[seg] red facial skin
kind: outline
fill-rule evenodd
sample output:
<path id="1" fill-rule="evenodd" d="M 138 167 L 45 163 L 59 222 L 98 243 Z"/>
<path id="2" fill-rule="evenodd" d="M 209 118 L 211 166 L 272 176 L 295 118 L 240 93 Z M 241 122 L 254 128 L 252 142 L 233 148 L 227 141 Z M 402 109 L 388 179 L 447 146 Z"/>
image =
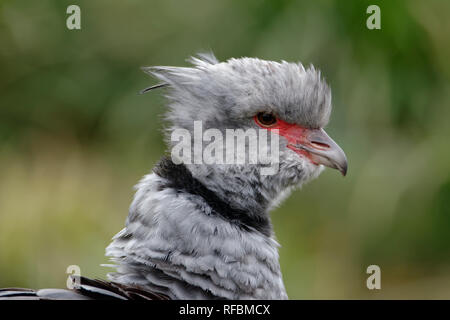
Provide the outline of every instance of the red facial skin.
<path id="1" fill-rule="evenodd" d="M 258 121 L 257 116 L 254 116 L 254 120 L 257 125 L 262 128 L 271 131 L 278 130 L 277 134 L 284 137 L 288 142 L 288 148 L 289 148 L 298 154 L 302 155 L 309 159 L 313 164 L 317 165 L 319 164 L 312 160 L 312 155 L 308 152 L 302 149 L 295 148 L 293 145 L 301 144 L 305 145 L 310 143 L 306 138 L 308 131 L 308 129 L 295 124 L 292 124 L 284 121 L 277 118 L 277 122 L 272 125 L 268 126 L 264 126 Z"/>

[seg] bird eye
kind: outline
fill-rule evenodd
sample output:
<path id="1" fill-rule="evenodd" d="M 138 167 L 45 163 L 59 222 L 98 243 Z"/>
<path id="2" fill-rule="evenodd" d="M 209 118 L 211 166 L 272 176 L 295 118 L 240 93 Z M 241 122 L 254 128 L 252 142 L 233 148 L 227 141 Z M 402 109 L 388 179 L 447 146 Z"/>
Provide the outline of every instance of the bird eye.
<path id="1" fill-rule="evenodd" d="M 271 113 L 266 112 L 262 112 L 257 114 L 256 119 L 258 123 L 259 124 L 264 127 L 271 127 L 277 123 L 277 118 Z"/>

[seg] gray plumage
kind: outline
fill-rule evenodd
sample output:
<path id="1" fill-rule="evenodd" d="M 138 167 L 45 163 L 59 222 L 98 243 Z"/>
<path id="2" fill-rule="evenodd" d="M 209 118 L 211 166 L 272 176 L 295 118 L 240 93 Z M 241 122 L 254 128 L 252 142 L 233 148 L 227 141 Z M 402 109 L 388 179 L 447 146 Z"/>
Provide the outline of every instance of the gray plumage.
<path id="1" fill-rule="evenodd" d="M 166 182 L 163 178 L 152 172 L 143 178 L 136 188 L 137 192 L 131 206 L 126 228 L 119 233 L 107 249 L 107 253 L 117 265 L 117 272 L 109 274 L 109 278 L 117 282 L 138 284 L 163 293 L 175 299 L 205 299 L 216 298 L 239 299 L 286 299 L 287 295 L 283 283 L 278 260 L 278 244 L 273 235 L 267 236 L 255 231 L 245 231 L 220 217 L 208 214 L 211 210 L 208 204 L 200 197 L 168 188 L 161 188 Z M 313 128 L 322 127 L 327 124 L 331 108 L 330 90 L 313 67 L 306 69 L 300 64 L 283 62 L 279 63 L 252 58 L 232 59 L 220 64 L 212 54 L 190 59 L 194 67 L 151 67 L 144 70 L 169 86 L 167 96 L 169 103 L 167 117 L 170 124 L 167 134 L 178 128 L 182 128 L 193 131 L 193 120 L 202 120 L 204 129 L 211 128 L 239 128 L 246 129 L 256 127 L 251 117 L 259 111 L 273 111 L 286 121 Z M 235 207 L 245 210 L 249 215 L 256 214 L 269 215 L 269 211 L 293 188 L 317 176 L 323 168 L 303 159 L 282 144 L 280 150 L 281 163 L 279 173 L 272 176 L 260 176 L 259 165 L 187 165 L 192 175 L 204 185 Z"/>
<path id="2" fill-rule="evenodd" d="M 193 67 L 148 67 L 143 69 L 161 82 L 157 85 L 144 89 L 142 93 L 158 88 L 164 88 L 169 102 L 166 116 L 169 126 L 166 130 L 166 138 L 169 148 L 173 147 L 170 136 L 175 129 L 185 129 L 192 132 L 194 121 L 202 121 L 203 129 L 215 128 L 225 134 L 226 129 L 259 129 L 252 117 L 261 112 L 270 112 L 286 122 L 308 129 L 320 138 L 303 148 L 317 156 L 309 159 L 290 145 L 287 139 L 280 139 L 279 152 L 279 172 L 273 175 L 261 175 L 262 164 L 188 164 L 177 166 L 167 159 L 163 159 L 151 173 L 145 176 L 136 187 L 136 193 L 130 208 L 125 228 L 116 235 L 105 251 L 117 270 L 107 275 L 114 290 L 103 282 L 87 283 L 88 292 L 110 291 L 128 298 L 130 293 L 141 290 L 152 292 L 158 297 L 166 296 L 172 299 L 287 299 L 279 264 L 278 244 L 273 233 L 269 212 L 295 188 L 318 176 L 323 169 L 322 164 L 338 169 L 345 175 L 347 167 L 345 153 L 321 130 L 328 122 L 331 110 L 331 94 L 328 86 L 314 67 L 304 68 L 301 63 L 276 62 L 250 58 L 232 59 L 221 63 L 211 54 L 201 54 L 190 59 Z M 48 297 L 58 292 L 43 292 Z M 224 153 L 237 152 L 224 149 Z"/>

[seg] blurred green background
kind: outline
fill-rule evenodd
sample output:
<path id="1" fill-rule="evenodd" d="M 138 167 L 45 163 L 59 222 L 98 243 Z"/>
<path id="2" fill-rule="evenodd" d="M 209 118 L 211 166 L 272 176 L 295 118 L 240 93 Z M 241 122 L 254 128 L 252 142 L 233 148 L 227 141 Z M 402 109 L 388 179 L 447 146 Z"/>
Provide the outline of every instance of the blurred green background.
<path id="1" fill-rule="evenodd" d="M 0 0 L 0 286 L 65 287 L 67 265 L 78 264 L 84 276 L 104 278 L 109 269 L 99 266 L 107 261 L 103 252 L 113 235 L 123 227 L 135 183 L 148 172 L 165 151 L 162 137 L 164 102 L 160 92 L 138 96 L 138 91 L 155 82 L 139 70 L 143 65 L 186 65 L 185 58 L 199 51 L 212 49 L 220 60 L 244 56 L 312 63 L 321 69 L 332 89 L 334 110 L 327 132 L 345 149 L 349 159 L 349 174 L 344 180 L 336 171 L 326 170 L 321 177 L 294 194 L 271 215 L 280 244 L 281 265 L 288 293 L 292 299 L 340 298 L 450 298 L 450 84 L 450 1 L 288 1 L 208 1 L 143 1 Z M 369 291 L 366 287 L 366 267 L 372 264 L 381 266 L 382 290 Z M 81 30 L 66 29 L 66 7 L 74 2 L 81 7 Z M 381 7 L 381 30 L 368 30 L 366 9 L 372 3 Z"/>

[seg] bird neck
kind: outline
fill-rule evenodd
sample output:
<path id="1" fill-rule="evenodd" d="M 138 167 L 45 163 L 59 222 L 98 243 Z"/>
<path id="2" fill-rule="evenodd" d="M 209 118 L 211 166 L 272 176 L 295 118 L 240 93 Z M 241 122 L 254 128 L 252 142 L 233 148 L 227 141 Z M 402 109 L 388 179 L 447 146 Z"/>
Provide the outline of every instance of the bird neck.
<path id="1" fill-rule="evenodd" d="M 168 159 L 163 159 L 155 168 L 153 174 L 148 175 L 140 182 L 128 216 L 126 228 L 119 233 L 107 249 L 107 254 L 116 264 L 117 272 L 110 274 L 110 279 L 119 283 L 139 285 L 167 295 L 172 298 L 185 299 L 225 298 L 230 299 L 280 299 L 287 298 L 282 279 L 278 259 L 278 244 L 273 238 L 267 212 L 261 206 L 244 204 L 233 188 L 221 188 L 217 185 L 209 183 L 183 165 L 176 165 Z M 225 201 L 223 196 L 218 196 L 219 191 L 229 192 L 231 201 Z M 254 208 L 260 211 L 249 213 L 243 208 Z M 254 195 L 247 189 L 247 196 Z"/>
<path id="2" fill-rule="evenodd" d="M 198 165 L 181 166 L 189 171 L 188 175 L 208 192 L 202 195 L 205 200 L 217 214 L 246 230 L 254 230 L 270 237 L 273 232 L 269 214 L 269 205 L 271 200 L 265 190 L 261 180 L 255 169 L 251 168 L 246 171 L 244 166 L 240 168 L 232 167 L 218 166 L 210 167 Z"/>

